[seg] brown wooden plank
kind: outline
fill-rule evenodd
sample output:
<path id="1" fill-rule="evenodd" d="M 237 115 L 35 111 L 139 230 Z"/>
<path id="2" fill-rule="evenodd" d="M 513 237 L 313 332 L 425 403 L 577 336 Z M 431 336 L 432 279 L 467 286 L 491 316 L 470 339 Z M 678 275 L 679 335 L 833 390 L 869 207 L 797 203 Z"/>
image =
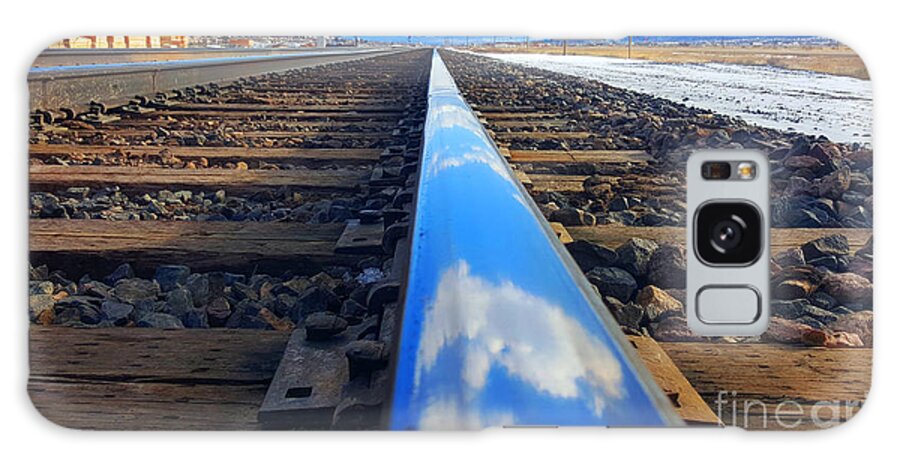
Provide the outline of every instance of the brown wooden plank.
<path id="1" fill-rule="evenodd" d="M 561 223 L 557 222 L 550 222 L 550 225 L 557 237 L 563 244 L 572 243 L 574 240 L 568 232 L 566 228 Z"/>
<path id="2" fill-rule="evenodd" d="M 558 119 L 563 118 L 566 116 L 560 113 L 528 111 L 515 112 L 507 108 L 502 109 L 497 112 L 493 109 L 480 109 L 478 112 L 482 114 L 491 121 L 510 120 L 523 120 L 540 121 L 550 119 Z"/>
<path id="3" fill-rule="evenodd" d="M 547 174 L 535 174 L 530 174 L 536 192 L 550 191 L 562 193 L 584 192 L 583 183 L 589 176 L 583 175 Z"/>
<path id="4" fill-rule="evenodd" d="M 671 359 L 655 340 L 649 337 L 635 336 L 628 336 L 629 340 L 636 350 L 640 358 L 659 386 L 672 402 L 681 418 L 690 424 L 719 425 L 719 419 L 675 365 Z"/>
<path id="5" fill-rule="evenodd" d="M 184 110 L 197 111 L 248 111 L 257 112 L 290 111 L 297 112 L 310 111 L 336 113 L 353 112 L 361 113 L 374 112 L 403 112 L 405 107 L 397 105 L 311 105 L 284 105 L 262 104 L 228 103 L 211 104 L 201 103 L 177 103 L 179 104 L 170 105 L 168 109 L 186 111 Z"/>
<path id="6" fill-rule="evenodd" d="M 403 114 L 398 112 L 369 112 L 361 113 L 355 112 L 341 113 L 306 111 L 271 111 L 264 113 L 266 117 L 283 119 L 287 118 L 293 120 L 318 120 L 325 118 L 336 121 L 355 121 L 398 120 Z M 218 111 L 210 110 L 166 110 L 163 114 L 174 117 L 195 117 L 225 119 L 250 119 L 260 117 L 260 112 L 251 110 Z"/>
<path id="7" fill-rule="evenodd" d="M 100 220 L 32 219 L 30 223 L 29 246 L 33 265 L 46 264 L 53 269 L 63 269 L 73 276 L 80 276 L 86 273 L 96 276 L 105 275 L 124 262 L 130 262 L 139 274 L 151 276 L 157 265 L 165 264 L 187 264 L 196 272 L 223 271 L 246 273 L 255 269 L 259 272 L 278 273 L 286 270 L 301 271 L 316 271 L 323 265 L 354 264 L 359 258 L 334 253 L 334 247 L 344 228 L 343 224 L 309 224 L 277 222 L 110 221 Z"/>
<path id="8" fill-rule="evenodd" d="M 782 345 L 709 343 L 659 343 L 716 414 L 720 415 L 726 426 L 734 425 L 752 428 L 782 428 L 813 429 L 819 427 L 811 420 L 814 413 L 827 422 L 836 408 L 840 421 L 844 421 L 858 411 L 868 392 L 871 380 L 872 350 L 863 348 L 845 349 L 814 348 Z M 781 410 L 775 413 L 780 404 Z"/>
<path id="9" fill-rule="evenodd" d="M 631 163 L 645 165 L 652 157 L 644 151 L 636 150 L 591 150 L 577 151 L 555 150 L 510 150 L 511 162 L 530 163 L 537 163 L 546 162 L 553 163 L 576 162 L 601 164 L 614 163 Z"/>
<path id="10" fill-rule="evenodd" d="M 392 136 L 392 132 L 354 132 L 348 131 L 344 132 L 324 131 L 234 131 L 228 133 L 231 137 L 240 139 L 249 138 L 267 138 L 271 139 L 288 138 L 301 138 L 324 137 L 343 139 L 380 139 Z M 74 136 L 81 137 L 109 136 L 113 135 L 123 137 L 151 137 L 156 133 L 156 129 L 106 127 L 102 129 L 79 129 L 71 131 Z M 170 132 L 172 137 L 191 137 L 204 132 L 201 130 L 178 130 Z"/>
<path id="11" fill-rule="evenodd" d="M 365 132 L 345 131 L 341 132 L 329 131 L 302 130 L 294 131 L 278 131 L 264 130 L 262 131 L 239 131 L 229 132 L 229 135 L 238 138 L 268 138 L 272 139 L 279 138 L 308 137 L 326 137 L 338 139 L 375 139 L 390 138 L 392 135 L 392 131 L 381 131 Z M 172 135 L 181 136 L 188 136 L 194 133 L 193 131 L 174 131 Z"/>
<path id="12" fill-rule="evenodd" d="M 86 429 L 121 430 L 146 430 L 257 429 L 256 413 L 280 360 L 289 334 L 273 331 L 210 329 L 196 330 L 167 330 L 131 328 L 85 329 L 30 326 L 30 375 L 28 390 L 34 404 L 45 417 L 62 426 Z"/>
<path id="13" fill-rule="evenodd" d="M 617 224 L 607 224 L 593 227 L 582 226 L 566 228 L 574 240 L 584 240 L 609 247 L 616 248 L 631 238 L 644 238 L 666 243 L 686 243 L 686 232 L 684 228 L 678 227 L 636 227 Z M 770 233 L 771 249 L 773 253 L 778 253 L 786 249 L 799 246 L 817 238 L 830 235 L 839 234 L 847 236 L 852 253 L 861 248 L 872 235 L 872 229 L 794 228 L 773 228 Z"/>
<path id="14" fill-rule="evenodd" d="M 270 127 L 296 127 L 333 129 L 351 126 L 355 128 L 387 128 L 391 129 L 396 125 L 396 121 L 388 120 L 364 121 L 335 121 L 329 120 L 307 121 L 274 119 L 268 113 L 265 119 L 249 117 L 241 123 L 249 123 L 259 128 Z M 162 119 L 124 119 L 106 124 L 104 128 L 143 128 L 147 127 L 156 128 L 160 127 L 178 129 L 188 125 L 203 128 L 204 123 L 217 128 L 221 123 L 221 119 L 217 117 L 203 118 L 193 115 L 189 118 L 176 119 L 169 117 Z M 239 123 L 228 127 L 239 127 Z"/>
<path id="15" fill-rule="evenodd" d="M 529 139 L 537 139 L 541 140 L 548 139 L 557 139 L 561 140 L 568 139 L 582 139 L 590 137 L 594 134 L 590 132 L 581 131 L 561 132 L 538 132 L 540 131 L 530 132 L 519 131 L 517 132 L 495 132 L 495 138 L 503 140 L 504 139 L 520 138 Z"/>
<path id="16" fill-rule="evenodd" d="M 471 107 L 481 113 L 516 113 L 521 114 L 527 112 L 538 113 L 542 113 L 540 109 L 534 106 L 521 105 L 521 106 L 492 105 L 482 104 L 470 104 Z M 493 115 L 489 116 L 493 118 Z"/>
<path id="17" fill-rule="evenodd" d="M 323 163 L 353 164 L 373 162 L 378 160 L 383 150 L 379 149 L 315 149 L 291 148 L 220 147 L 142 146 L 136 145 L 122 146 L 51 144 L 31 144 L 29 148 L 29 155 L 34 158 L 45 159 L 55 156 L 60 157 L 77 157 L 87 155 L 110 155 L 118 152 L 128 156 L 145 156 L 158 155 L 163 149 L 181 159 L 194 160 L 204 157 L 211 161 L 224 162 L 231 162 L 255 160 L 276 163 L 307 163 L 313 161 Z"/>
<path id="18" fill-rule="evenodd" d="M 262 187 L 276 188 L 283 187 L 321 191 L 355 191 L 364 179 L 362 171 L 346 170 L 237 170 L 215 169 L 176 169 L 153 167 L 67 166 L 45 165 L 33 165 L 29 167 L 30 173 L 29 182 L 32 190 L 44 190 L 55 191 L 75 186 L 98 187 L 118 186 L 124 190 L 154 191 L 164 189 L 194 189 L 213 190 L 224 189 L 231 193 L 255 191 Z"/>
<path id="19" fill-rule="evenodd" d="M 560 128 L 568 126 L 571 120 L 565 119 L 524 119 L 520 120 L 504 119 L 496 121 L 489 121 L 491 125 L 496 127 L 515 128 L 528 128 L 532 127 L 551 128 Z"/>
<path id="20" fill-rule="evenodd" d="M 629 165 L 625 163 L 615 162 L 608 163 L 589 161 L 601 168 L 599 173 L 593 176 L 601 178 L 614 185 L 618 185 L 617 191 L 624 193 L 634 192 L 643 197 L 652 196 L 657 198 L 668 197 L 674 197 L 683 201 L 685 194 L 684 185 L 674 178 L 664 178 L 652 175 L 644 175 L 633 172 L 635 165 L 644 165 L 645 163 L 638 161 Z M 559 174 L 533 173 L 528 173 L 534 183 L 535 192 L 551 191 L 556 192 L 579 193 L 584 192 L 583 183 L 589 176 L 581 174 Z"/>

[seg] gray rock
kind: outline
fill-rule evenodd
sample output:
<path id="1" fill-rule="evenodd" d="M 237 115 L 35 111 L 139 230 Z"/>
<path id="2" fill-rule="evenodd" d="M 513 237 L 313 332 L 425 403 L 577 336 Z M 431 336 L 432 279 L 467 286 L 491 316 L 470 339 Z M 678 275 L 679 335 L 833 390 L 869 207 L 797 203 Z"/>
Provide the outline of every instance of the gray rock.
<path id="1" fill-rule="evenodd" d="M 318 312 L 309 315 L 305 320 L 304 325 L 306 332 L 306 339 L 312 341 L 320 341 L 327 340 L 345 331 L 348 326 L 348 322 L 342 318 L 331 313 L 323 312 Z"/>
<path id="2" fill-rule="evenodd" d="M 56 303 L 55 310 L 57 313 L 56 322 L 63 324 L 74 322 L 89 325 L 96 325 L 101 323 L 106 318 L 100 310 L 101 299 L 84 296 L 70 296 L 60 300 Z"/>
<path id="3" fill-rule="evenodd" d="M 772 203 L 772 219 L 775 227 L 801 227 L 812 228 L 838 226 L 836 214 L 828 205 L 811 196 L 803 195 L 789 195 L 776 198 Z"/>
<path id="4" fill-rule="evenodd" d="M 826 325 L 837 320 L 838 316 L 831 312 L 813 305 L 808 305 L 804 307 L 804 312 L 803 317 L 808 317 L 816 320 Z"/>
<path id="5" fill-rule="evenodd" d="M 811 303 L 820 308 L 828 310 L 832 310 L 834 308 L 839 305 L 839 302 L 833 297 L 823 292 L 815 292 L 808 297 L 808 299 Z"/>
<path id="6" fill-rule="evenodd" d="M 653 252 L 647 265 L 647 281 L 651 284 L 664 289 L 675 288 L 686 288 L 686 250 L 682 245 L 668 244 L 662 244 Z"/>
<path id="7" fill-rule="evenodd" d="M 597 219 L 592 215 L 576 208 L 566 207 L 552 212 L 548 219 L 552 222 L 558 222 L 565 226 L 570 226 L 595 225 Z"/>
<path id="8" fill-rule="evenodd" d="M 773 300 L 770 304 L 770 308 L 773 315 L 791 320 L 797 319 L 805 315 L 810 311 L 814 311 L 817 309 L 821 309 L 811 305 L 806 299 L 797 299 L 793 300 Z"/>
<path id="9" fill-rule="evenodd" d="M 827 326 L 820 321 L 814 318 L 807 316 L 802 316 L 795 320 L 797 322 L 813 328 L 822 330 Z"/>
<path id="10" fill-rule="evenodd" d="M 131 265 L 127 263 L 124 263 L 116 268 L 115 270 L 104 278 L 104 282 L 108 285 L 113 286 L 119 281 L 123 279 L 129 279 L 134 278 L 135 274 Z"/>
<path id="11" fill-rule="evenodd" d="M 165 312 L 179 318 L 183 321 L 185 314 L 194 308 L 191 295 L 188 289 L 184 288 L 176 288 L 168 293 L 166 297 L 166 307 Z"/>
<path id="12" fill-rule="evenodd" d="M 231 296 L 236 300 L 243 300 L 247 299 L 257 301 L 255 300 L 259 300 L 259 294 L 251 285 L 247 285 L 239 282 L 235 282 L 231 287 Z"/>
<path id="13" fill-rule="evenodd" d="M 240 302 L 235 306 L 225 325 L 227 328 L 267 329 L 271 326 L 263 319 L 259 315 L 262 306 L 257 302 L 248 299 Z"/>
<path id="14" fill-rule="evenodd" d="M 137 321 L 147 314 L 157 312 L 164 312 L 166 308 L 166 304 L 164 301 L 148 300 L 143 300 L 134 305 L 134 314 L 132 318 Z"/>
<path id="15" fill-rule="evenodd" d="M 847 257 L 850 253 L 850 247 L 847 238 L 842 235 L 831 235 L 808 242 L 801 247 L 805 260 L 807 264 L 813 264 L 817 260 L 830 257 Z"/>
<path id="16" fill-rule="evenodd" d="M 53 311 L 56 301 L 51 294 L 34 294 L 29 296 L 29 304 L 30 320 L 35 321 L 40 314 L 46 311 Z"/>
<path id="17" fill-rule="evenodd" d="M 199 307 L 206 306 L 209 301 L 211 295 L 210 288 L 210 280 L 205 274 L 193 274 L 186 280 L 186 287 L 190 292 L 194 306 Z"/>
<path id="18" fill-rule="evenodd" d="M 187 280 L 191 273 L 189 266 L 179 265 L 162 265 L 157 268 L 155 274 L 154 278 L 163 292 L 168 292 L 179 286 L 185 285 Z"/>
<path id="19" fill-rule="evenodd" d="M 29 284 L 29 295 L 52 295 L 54 292 L 54 286 L 53 282 L 49 281 L 30 281 Z"/>
<path id="20" fill-rule="evenodd" d="M 349 343 L 345 348 L 345 353 L 347 357 L 350 370 L 350 379 L 361 377 L 368 379 L 370 375 L 374 371 L 386 368 L 389 361 L 389 349 L 383 341 L 365 340 L 356 340 Z"/>
<path id="21" fill-rule="evenodd" d="M 609 211 L 623 211 L 629 209 L 631 206 L 631 202 L 627 197 L 621 196 L 615 196 L 610 202 L 608 206 Z"/>
<path id="22" fill-rule="evenodd" d="M 49 270 L 47 265 L 41 265 L 37 267 L 34 267 L 29 264 L 29 281 L 40 281 L 47 280 L 49 275 Z"/>
<path id="23" fill-rule="evenodd" d="M 106 299 L 110 298 L 112 291 L 111 287 L 102 282 L 90 280 L 80 285 L 79 292 L 85 295 Z"/>
<path id="24" fill-rule="evenodd" d="M 637 219 L 637 215 L 631 211 L 622 211 L 620 212 L 610 212 L 607 217 L 607 221 L 617 223 L 630 226 L 635 224 Z"/>
<path id="25" fill-rule="evenodd" d="M 814 192 L 819 196 L 834 199 L 839 199 L 843 193 L 847 191 L 851 185 L 851 172 L 848 166 L 840 169 L 814 181 L 813 186 Z"/>
<path id="26" fill-rule="evenodd" d="M 103 301 L 102 299 L 95 297 L 80 295 L 72 295 L 61 299 L 57 303 L 57 310 L 60 310 L 71 307 L 90 307 L 98 310 Z"/>
<path id="27" fill-rule="evenodd" d="M 617 255 L 615 251 L 609 248 L 591 243 L 583 240 L 577 240 L 565 245 L 571 255 L 583 272 L 586 272 L 596 267 L 608 267 L 613 265 L 617 259 Z"/>
<path id="28" fill-rule="evenodd" d="M 664 224 L 676 222 L 667 215 L 654 212 L 649 212 L 640 216 L 639 221 L 641 226 L 652 227 L 659 226 Z"/>
<path id="29" fill-rule="evenodd" d="M 601 295 L 614 297 L 620 301 L 625 302 L 629 302 L 637 287 L 637 283 L 631 274 L 622 269 L 614 267 L 599 267 L 590 271 L 587 275 L 588 280 L 600 291 Z"/>
<path id="30" fill-rule="evenodd" d="M 617 258 L 616 267 L 623 269 L 635 277 L 642 277 L 646 275 L 652 255 L 659 248 L 655 241 L 638 238 L 631 238 L 627 242 L 616 249 Z"/>
<path id="31" fill-rule="evenodd" d="M 786 267 L 799 266 L 805 264 L 804 254 L 800 248 L 790 248 L 775 255 L 773 259 L 780 267 Z"/>
<path id="32" fill-rule="evenodd" d="M 302 321 L 310 314 L 327 311 L 332 307 L 338 303 L 338 298 L 331 292 L 318 286 L 314 286 L 307 289 L 298 296 L 297 301 L 289 314 L 292 321 L 299 324 Z"/>
<path id="33" fill-rule="evenodd" d="M 192 308 L 182 316 L 183 325 L 187 328 L 209 328 L 208 316 L 205 308 Z"/>
<path id="34" fill-rule="evenodd" d="M 641 324 L 645 316 L 645 312 L 643 307 L 632 303 L 624 304 L 609 296 L 606 300 L 608 306 L 613 316 L 620 325 L 628 328 L 634 331 L 640 331 Z"/>
<path id="35" fill-rule="evenodd" d="M 138 278 L 132 278 L 130 279 L 122 279 L 117 282 L 112 292 L 114 297 L 123 302 L 136 305 L 141 301 L 148 300 L 157 300 L 160 288 L 156 282 Z"/>
<path id="36" fill-rule="evenodd" d="M 281 293 L 272 299 L 270 304 L 267 303 L 267 307 L 271 308 L 274 314 L 281 318 L 287 316 L 296 303 L 297 301 L 297 297 L 290 293 Z"/>
<path id="37" fill-rule="evenodd" d="M 367 316 L 367 307 L 352 299 L 347 299 L 343 304 L 340 311 L 340 316 L 346 320 L 351 325 L 356 325 L 362 322 L 362 320 Z"/>
<path id="38" fill-rule="evenodd" d="M 209 325 L 213 327 L 221 327 L 225 326 L 226 322 L 230 317 L 232 312 L 230 302 L 224 297 L 221 296 L 212 298 L 205 308 Z"/>
<path id="39" fill-rule="evenodd" d="M 208 290 L 210 299 L 223 296 L 225 295 L 226 281 L 224 272 L 211 272 L 206 274 L 208 285 Z"/>
<path id="40" fill-rule="evenodd" d="M 155 312 L 146 314 L 136 323 L 138 327 L 148 328 L 169 329 L 181 329 L 185 327 L 178 318 L 170 314 Z"/>
<path id="41" fill-rule="evenodd" d="M 232 286 L 236 283 L 242 283 L 242 284 L 246 283 L 246 276 L 242 274 L 236 274 L 227 272 L 222 274 L 225 286 Z"/>
<path id="42" fill-rule="evenodd" d="M 101 306 L 100 310 L 104 314 L 105 318 L 110 321 L 113 325 L 121 326 L 127 324 L 134 313 L 135 309 L 133 305 L 125 303 L 121 303 L 113 301 L 104 301 Z"/>
<path id="43" fill-rule="evenodd" d="M 43 199 L 43 203 L 39 212 L 39 217 L 44 218 L 67 218 L 69 217 L 64 207 L 60 205 L 58 198 L 52 195 L 47 194 Z"/>

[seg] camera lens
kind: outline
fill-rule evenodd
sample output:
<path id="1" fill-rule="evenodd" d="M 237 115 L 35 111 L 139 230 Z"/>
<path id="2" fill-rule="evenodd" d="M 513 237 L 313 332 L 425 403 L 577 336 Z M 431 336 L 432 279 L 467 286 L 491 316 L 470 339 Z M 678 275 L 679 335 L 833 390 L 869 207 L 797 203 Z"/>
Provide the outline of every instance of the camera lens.
<path id="1" fill-rule="evenodd" d="M 694 240 L 696 253 L 706 263 L 716 265 L 749 265 L 757 260 L 761 252 L 763 231 L 760 213 L 756 207 L 748 203 L 724 202 L 717 202 L 704 205 L 697 211 L 694 230 L 695 234 Z"/>
<path id="2" fill-rule="evenodd" d="M 739 246 L 743 235 L 742 231 L 746 226 L 738 216 L 734 216 L 730 219 L 722 220 L 716 224 L 710 234 L 713 246 L 715 248 L 722 253 L 724 253 Z"/>

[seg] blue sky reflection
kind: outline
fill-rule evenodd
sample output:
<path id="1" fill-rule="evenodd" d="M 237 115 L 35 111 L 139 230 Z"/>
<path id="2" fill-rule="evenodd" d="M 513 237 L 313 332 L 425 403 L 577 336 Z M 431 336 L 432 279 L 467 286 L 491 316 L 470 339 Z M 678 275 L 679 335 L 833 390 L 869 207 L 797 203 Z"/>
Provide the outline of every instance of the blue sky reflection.
<path id="1" fill-rule="evenodd" d="M 422 172 L 412 243 L 413 248 L 393 402 L 392 427 L 402 429 L 470 429 L 506 425 L 663 425 L 663 416 L 562 260 L 538 217 L 478 121 L 458 95 L 438 57 L 431 73 L 446 73 L 433 81 L 426 122 Z"/>

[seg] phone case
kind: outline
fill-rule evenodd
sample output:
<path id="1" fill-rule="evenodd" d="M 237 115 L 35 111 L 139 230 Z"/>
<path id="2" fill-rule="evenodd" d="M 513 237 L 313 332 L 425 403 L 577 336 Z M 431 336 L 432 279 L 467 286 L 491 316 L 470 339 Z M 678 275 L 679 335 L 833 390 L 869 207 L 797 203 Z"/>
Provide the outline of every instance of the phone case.
<path id="1" fill-rule="evenodd" d="M 852 50 L 829 39 L 814 37 L 629 37 L 619 40 L 534 40 L 523 37 L 276 37 L 84 36 L 62 40 L 40 54 L 30 71 L 29 208 L 30 397 L 42 416 L 64 427 L 113 430 L 270 429 L 323 430 L 445 430 L 543 426 L 731 426 L 757 430 L 820 429 L 846 422 L 861 408 L 870 386 L 873 337 L 871 86 L 864 65 Z M 767 331 L 755 337 L 699 337 L 691 331 L 684 311 L 687 252 L 686 163 L 689 154 L 701 149 L 755 149 L 768 155 L 770 176 L 771 314 Z"/>

